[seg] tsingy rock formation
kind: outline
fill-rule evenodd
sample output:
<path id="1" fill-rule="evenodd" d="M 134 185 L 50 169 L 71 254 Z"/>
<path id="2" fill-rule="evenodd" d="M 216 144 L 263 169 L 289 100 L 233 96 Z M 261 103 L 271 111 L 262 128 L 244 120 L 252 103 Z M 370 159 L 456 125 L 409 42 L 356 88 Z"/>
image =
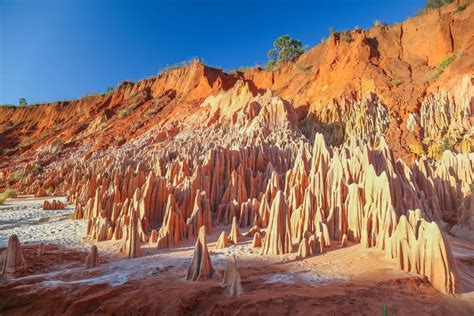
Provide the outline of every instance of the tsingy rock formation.
<path id="1" fill-rule="evenodd" d="M 27 272 L 27 268 L 23 254 L 21 248 L 20 242 L 18 237 L 14 234 L 9 237 L 8 241 L 8 245 L 7 249 L 3 251 L 2 258 L 2 267 L 1 272 L 5 277 L 10 278 L 10 277 L 14 278 L 22 275 Z"/>
<path id="2" fill-rule="evenodd" d="M 206 227 L 202 226 L 199 231 L 191 264 L 188 269 L 186 277 L 187 279 L 192 281 L 205 280 L 209 278 L 213 275 L 215 271 L 213 267 L 207 246 L 206 233 Z"/>
<path id="3" fill-rule="evenodd" d="M 90 269 L 98 266 L 99 264 L 99 258 L 98 249 L 96 245 L 92 245 L 91 248 L 90 252 L 86 259 L 85 265 L 85 269 Z"/>

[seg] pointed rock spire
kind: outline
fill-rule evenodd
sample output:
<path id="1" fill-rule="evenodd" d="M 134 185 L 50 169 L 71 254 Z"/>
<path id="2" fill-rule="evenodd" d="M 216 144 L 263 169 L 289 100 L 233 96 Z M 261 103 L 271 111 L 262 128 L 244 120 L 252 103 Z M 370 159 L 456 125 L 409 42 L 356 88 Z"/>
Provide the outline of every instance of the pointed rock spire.
<path id="1" fill-rule="evenodd" d="M 86 259 L 85 265 L 85 269 L 90 269 L 98 266 L 99 264 L 99 258 L 98 249 L 96 245 L 92 245 L 91 248 L 90 252 Z"/>
<path id="2" fill-rule="evenodd" d="M 284 194 L 280 189 L 277 193 L 270 210 L 270 216 L 269 223 L 263 245 L 262 254 L 271 255 L 279 255 L 292 252 L 291 228 L 290 219 Z"/>
<path id="3" fill-rule="evenodd" d="M 8 245 L 7 249 L 3 253 L 3 260 L 1 273 L 8 278 L 12 277 L 13 278 L 23 275 L 27 272 L 27 268 L 23 254 L 21 249 L 21 245 L 19 239 L 15 233 L 9 237 L 8 241 Z"/>
<path id="4" fill-rule="evenodd" d="M 206 234 L 207 229 L 203 225 L 199 230 L 198 237 L 195 246 L 193 257 L 191 264 L 188 269 L 186 278 L 193 281 L 204 280 L 208 279 L 213 275 L 215 271 L 212 265 L 207 245 Z"/>
<path id="5" fill-rule="evenodd" d="M 241 278 L 240 274 L 237 269 L 235 254 L 228 259 L 228 263 L 226 269 L 224 273 L 224 277 L 222 283 L 223 286 L 229 286 L 229 297 L 234 298 L 240 296 L 243 292 L 243 290 L 241 282 Z"/>

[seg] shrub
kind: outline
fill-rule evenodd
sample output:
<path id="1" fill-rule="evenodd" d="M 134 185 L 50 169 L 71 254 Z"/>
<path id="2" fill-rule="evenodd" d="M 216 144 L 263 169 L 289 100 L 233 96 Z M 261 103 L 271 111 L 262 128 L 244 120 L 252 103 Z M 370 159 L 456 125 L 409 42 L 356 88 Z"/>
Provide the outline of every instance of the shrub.
<path id="1" fill-rule="evenodd" d="M 27 104 L 27 102 L 25 98 L 19 98 L 19 106 L 26 106 Z"/>
<path id="2" fill-rule="evenodd" d="M 35 165 L 32 169 L 32 171 L 34 175 L 38 175 L 44 172 L 44 171 L 43 167 L 39 166 L 40 165 Z"/>
<path id="3" fill-rule="evenodd" d="M 18 196 L 16 190 L 12 189 L 6 189 L 4 192 L 0 193 L 0 205 L 2 205 L 6 199 Z"/>
<path id="4" fill-rule="evenodd" d="M 451 63 L 456 59 L 456 55 L 451 55 L 443 60 L 437 68 L 432 72 L 429 75 L 428 81 L 431 82 L 436 81 L 438 78 Z"/>
<path id="5" fill-rule="evenodd" d="M 9 178 L 7 179 L 10 181 L 18 181 L 22 180 L 26 178 L 26 176 L 23 170 L 17 170 L 10 174 Z"/>
<path id="6" fill-rule="evenodd" d="M 106 94 L 107 92 L 107 94 L 112 93 L 113 93 L 115 89 L 112 87 L 108 87 L 107 90 Z"/>
<path id="7" fill-rule="evenodd" d="M 431 9 L 439 8 L 445 5 L 453 2 L 453 0 L 427 0 L 426 3 L 426 8 Z"/>
<path id="8" fill-rule="evenodd" d="M 346 41 L 344 42 L 350 43 L 354 40 L 353 39 L 350 31 L 347 31 L 343 33 L 343 39 Z"/>
<path id="9" fill-rule="evenodd" d="M 393 79 L 391 82 L 392 85 L 396 87 L 398 87 L 398 85 L 399 85 L 403 82 L 399 79 Z"/>
<path id="10" fill-rule="evenodd" d="M 302 45 L 300 40 L 293 39 L 288 35 L 283 35 L 278 38 L 274 41 L 273 48 L 268 51 L 267 55 L 269 59 L 269 62 L 274 62 L 269 66 L 274 65 L 279 61 L 285 61 L 290 62 L 295 60 L 305 52 L 304 48 Z"/>
<path id="11" fill-rule="evenodd" d="M 384 27 L 388 25 L 387 23 L 380 20 L 375 20 L 374 23 L 374 27 Z"/>
<path id="12" fill-rule="evenodd" d="M 410 151 L 420 157 L 424 156 L 425 154 L 423 147 L 419 144 L 409 144 Z"/>
<path id="13" fill-rule="evenodd" d="M 159 74 L 164 73 L 172 70 L 179 69 L 186 67 L 190 65 L 196 61 L 200 61 L 200 59 L 196 57 L 194 58 L 180 62 L 175 64 L 167 65 L 161 69 L 160 68 Z"/>
<path id="14" fill-rule="evenodd" d="M 470 3 L 465 2 L 467 3 L 464 3 L 458 6 L 456 10 L 456 12 L 461 12 L 465 10 L 469 4 Z"/>
<path id="15" fill-rule="evenodd" d="M 308 65 L 304 66 L 299 64 L 297 64 L 297 69 L 303 72 L 310 72 L 313 66 L 312 65 Z"/>
<path id="16" fill-rule="evenodd" d="M 247 71 L 248 70 L 252 69 L 252 67 L 246 66 L 240 66 L 242 67 L 235 68 L 234 71 L 243 72 Z"/>
<path id="17" fill-rule="evenodd" d="M 16 108 L 16 105 L 12 104 L 0 104 L 0 107 L 11 108 Z"/>
<path id="18" fill-rule="evenodd" d="M 268 61 L 264 67 L 264 69 L 269 70 L 270 70 L 274 69 L 276 65 L 276 61 L 270 61 L 272 60 Z"/>

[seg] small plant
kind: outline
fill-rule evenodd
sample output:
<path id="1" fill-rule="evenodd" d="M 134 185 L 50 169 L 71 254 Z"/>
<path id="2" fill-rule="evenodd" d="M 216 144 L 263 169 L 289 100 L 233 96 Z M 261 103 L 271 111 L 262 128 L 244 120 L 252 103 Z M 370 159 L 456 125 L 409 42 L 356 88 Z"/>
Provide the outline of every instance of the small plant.
<path id="1" fill-rule="evenodd" d="M 426 8 L 428 9 L 432 9 L 439 8 L 445 5 L 453 2 L 453 0 L 427 0 L 426 3 Z"/>
<path id="2" fill-rule="evenodd" d="M 335 28 L 332 26 L 331 25 L 328 29 L 328 31 L 330 36 L 334 34 L 335 32 L 336 34 Z"/>
<path id="3" fill-rule="evenodd" d="M 393 79 L 391 82 L 392 85 L 396 87 L 397 87 L 403 82 L 399 79 Z"/>
<path id="4" fill-rule="evenodd" d="M 107 94 L 112 93 L 113 93 L 115 89 L 112 87 L 108 87 L 107 90 Z"/>
<path id="5" fill-rule="evenodd" d="M 51 186 L 46 189 L 46 193 L 48 196 L 52 196 L 54 192 L 54 188 Z"/>
<path id="6" fill-rule="evenodd" d="M 386 27 L 388 24 L 387 23 L 380 20 L 375 20 L 374 23 L 374 27 Z"/>
<path id="7" fill-rule="evenodd" d="M 462 4 L 457 7 L 456 12 L 461 12 L 465 10 L 469 4 L 469 3 L 466 2 Z"/>
<path id="8" fill-rule="evenodd" d="M 27 106 L 27 102 L 25 98 L 19 98 L 19 106 Z"/>
<path id="9" fill-rule="evenodd" d="M 450 64 L 456 59 L 456 55 L 451 55 L 443 60 L 437 68 L 431 73 L 430 74 L 428 80 L 430 82 L 436 81 L 439 77 Z"/>
<path id="10" fill-rule="evenodd" d="M 297 64 L 297 69 L 303 72 L 310 72 L 313 66 L 312 65 L 308 65 L 304 66 L 304 65 Z"/>
<path id="11" fill-rule="evenodd" d="M 35 165 L 32 169 L 33 174 L 36 175 L 42 174 L 44 171 L 43 167 L 38 165 Z"/>
<path id="12" fill-rule="evenodd" d="M 246 66 L 243 66 L 239 67 L 233 70 L 239 72 L 244 72 L 248 70 L 252 69 L 252 67 Z"/>
<path id="13" fill-rule="evenodd" d="M 16 108 L 16 105 L 12 104 L 0 104 L 0 107 L 11 108 Z"/>
<path id="14" fill-rule="evenodd" d="M 8 179 L 10 181 L 18 181 L 22 180 L 26 178 L 26 176 L 23 170 L 17 170 L 10 174 L 10 175 Z"/>
<path id="15" fill-rule="evenodd" d="M 343 33 L 343 38 L 346 43 L 350 43 L 354 41 L 353 39 L 350 31 L 347 31 Z"/>
<path id="16" fill-rule="evenodd" d="M 413 153 L 420 157 L 424 156 L 425 154 L 423 147 L 419 144 L 409 144 L 409 147 L 412 153 Z"/>
<path id="17" fill-rule="evenodd" d="M 2 205 L 6 199 L 11 198 L 17 197 L 17 191 L 13 189 L 6 189 L 4 192 L 0 193 L 0 205 Z"/>
<path id="18" fill-rule="evenodd" d="M 161 69 L 160 68 L 159 74 L 164 73 L 169 71 L 183 68 L 188 66 L 192 64 L 197 61 L 200 62 L 200 59 L 196 57 L 189 60 L 186 60 L 175 64 L 167 65 Z"/>

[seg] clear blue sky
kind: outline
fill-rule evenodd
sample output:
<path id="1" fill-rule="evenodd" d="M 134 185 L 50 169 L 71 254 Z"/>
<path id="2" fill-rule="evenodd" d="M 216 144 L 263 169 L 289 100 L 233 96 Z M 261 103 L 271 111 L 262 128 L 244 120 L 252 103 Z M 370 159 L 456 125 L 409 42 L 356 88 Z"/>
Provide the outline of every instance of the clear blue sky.
<path id="1" fill-rule="evenodd" d="M 401 21 L 415 14 L 424 4 L 425 0 L 376 0 L 278 1 L 262 1 L 216 0 L 188 1 L 62 0 L 0 0 L 0 103 L 18 104 L 18 97 L 24 97 L 31 103 L 76 98 L 88 93 L 105 91 L 108 86 L 115 86 L 122 80 L 136 80 L 155 74 L 164 66 L 199 56 L 205 63 L 228 70 L 240 66 L 266 63 L 266 51 L 272 47 L 273 39 L 287 33 L 310 47 L 320 42 L 320 38 L 328 35 L 328 27 L 333 26 L 337 30 L 350 29 L 357 25 L 363 28 L 369 28 L 376 19 L 392 23 Z"/>

